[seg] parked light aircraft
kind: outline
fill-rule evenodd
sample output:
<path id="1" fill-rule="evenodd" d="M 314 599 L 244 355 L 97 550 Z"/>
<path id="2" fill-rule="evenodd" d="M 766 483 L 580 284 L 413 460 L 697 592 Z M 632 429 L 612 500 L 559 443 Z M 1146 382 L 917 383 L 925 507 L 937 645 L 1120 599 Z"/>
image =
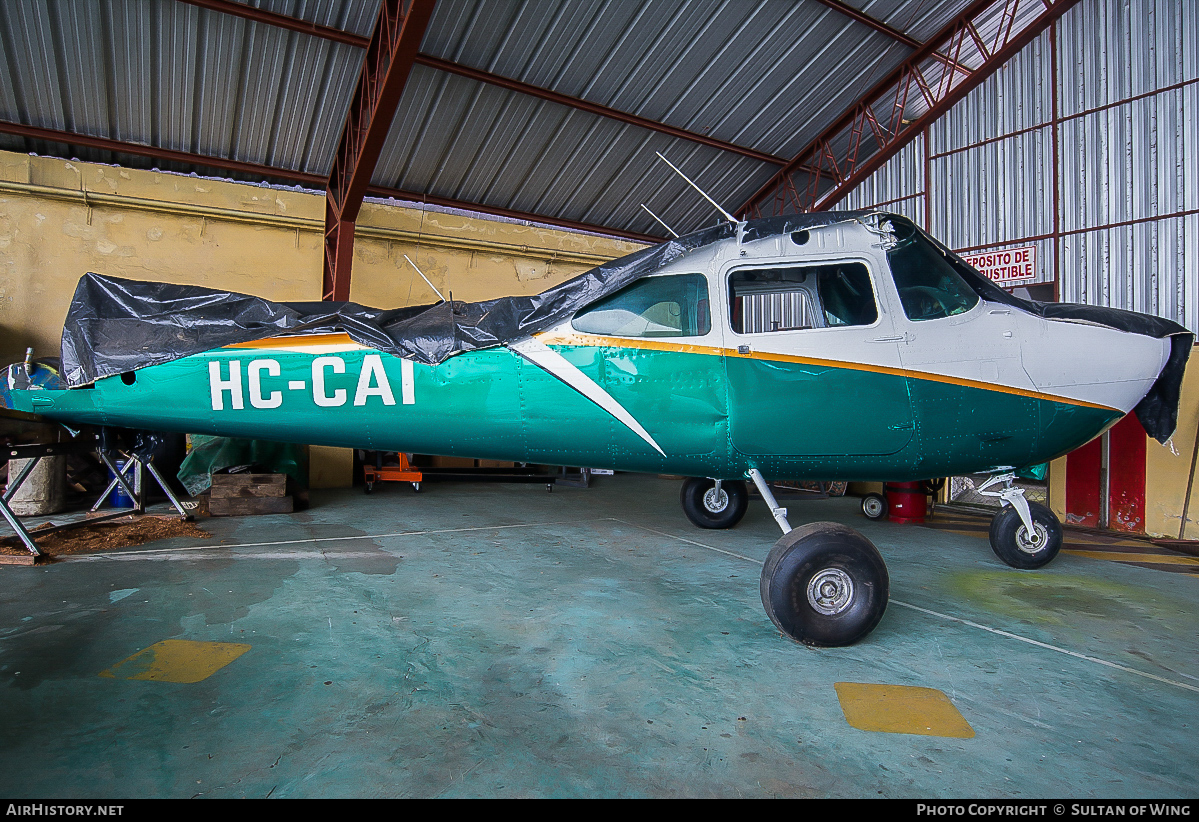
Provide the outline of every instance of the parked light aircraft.
<path id="1" fill-rule="evenodd" d="M 238 295 L 88 276 L 81 283 L 64 332 L 63 383 L 34 384 L 22 363 L 8 367 L 8 405 L 66 423 L 199 433 L 361 448 L 681 474 L 683 511 L 700 528 L 731 528 L 744 516 L 752 481 L 783 532 L 762 568 L 761 591 L 766 613 L 784 634 L 814 646 L 851 644 L 876 627 L 887 604 L 889 580 L 882 558 L 866 537 L 843 525 L 820 522 L 793 529 L 766 480 L 818 479 L 906 481 L 988 471 L 1003 505 L 991 527 L 991 546 L 1008 565 L 1033 569 L 1051 560 L 1061 546 L 1061 526 L 1048 508 L 1024 499 L 1013 472 L 1060 456 L 1096 437 L 1135 407 L 1151 434 L 1163 440 L 1173 431 L 1180 378 L 1194 337 L 1173 322 L 1129 312 L 1015 300 L 904 218 L 884 213 L 846 212 L 728 223 L 623 258 L 537 296 L 378 313 L 352 305 L 279 305 Z"/>

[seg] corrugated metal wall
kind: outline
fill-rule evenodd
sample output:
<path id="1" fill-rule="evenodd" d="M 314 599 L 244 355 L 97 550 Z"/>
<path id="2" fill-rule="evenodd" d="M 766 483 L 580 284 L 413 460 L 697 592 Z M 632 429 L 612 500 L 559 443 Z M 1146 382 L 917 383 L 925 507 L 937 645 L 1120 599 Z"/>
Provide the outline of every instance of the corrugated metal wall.
<path id="1" fill-rule="evenodd" d="M 1056 282 L 1060 299 L 1143 311 L 1176 320 L 1199 331 L 1199 65 L 1199 3 L 1170 0 L 1085 0 L 963 100 L 837 206 L 847 208 L 882 207 L 910 216 L 955 250 L 977 252 L 1031 245 L 1037 246 L 1038 282 Z"/>

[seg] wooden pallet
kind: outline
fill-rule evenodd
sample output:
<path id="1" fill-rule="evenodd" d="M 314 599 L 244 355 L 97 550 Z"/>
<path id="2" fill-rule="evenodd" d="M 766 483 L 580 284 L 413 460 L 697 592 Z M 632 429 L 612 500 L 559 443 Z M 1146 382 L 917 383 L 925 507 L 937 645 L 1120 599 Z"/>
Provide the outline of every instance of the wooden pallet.
<path id="1" fill-rule="evenodd" d="M 294 499 L 287 494 L 287 476 L 283 474 L 213 474 L 209 497 L 209 515 L 214 516 L 240 516 L 277 513 L 291 513 L 294 509 Z"/>

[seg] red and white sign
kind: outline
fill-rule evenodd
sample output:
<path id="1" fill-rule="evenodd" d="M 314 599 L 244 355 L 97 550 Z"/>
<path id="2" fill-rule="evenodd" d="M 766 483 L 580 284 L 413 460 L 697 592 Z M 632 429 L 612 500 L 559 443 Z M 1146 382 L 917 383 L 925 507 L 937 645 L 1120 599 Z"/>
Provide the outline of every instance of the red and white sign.
<path id="1" fill-rule="evenodd" d="M 963 255 L 962 259 L 998 285 L 1006 287 L 1032 282 L 1037 276 L 1036 255 L 1036 245 L 968 255 Z"/>

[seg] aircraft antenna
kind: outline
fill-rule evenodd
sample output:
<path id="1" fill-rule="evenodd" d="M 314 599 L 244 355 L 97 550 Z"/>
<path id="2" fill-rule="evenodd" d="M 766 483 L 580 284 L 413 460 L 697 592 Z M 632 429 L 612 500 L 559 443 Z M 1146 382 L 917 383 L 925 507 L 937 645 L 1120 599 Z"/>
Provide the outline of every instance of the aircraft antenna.
<path id="1" fill-rule="evenodd" d="M 430 287 L 438 296 L 442 302 L 446 302 L 445 298 L 441 293 L 423 273 L 415 263 L 405 254 L 404 257 Z"/>
<path id="2" fill-rule="evenodd" d="M 686 181 L 710 203 L 730 222 L 737 223 L 736 219 L 724 209 L 711 197 L 659 152 L 656 152 L 657 156 L 677 173 Z"/>
<path id="3" fill-rule="evenodd" d="M 640 204 L 642 208 L 671 234 L 673 237 L 678 238 L 679 234 L 676 232 L 667 224 L 644 204 Z"/>

